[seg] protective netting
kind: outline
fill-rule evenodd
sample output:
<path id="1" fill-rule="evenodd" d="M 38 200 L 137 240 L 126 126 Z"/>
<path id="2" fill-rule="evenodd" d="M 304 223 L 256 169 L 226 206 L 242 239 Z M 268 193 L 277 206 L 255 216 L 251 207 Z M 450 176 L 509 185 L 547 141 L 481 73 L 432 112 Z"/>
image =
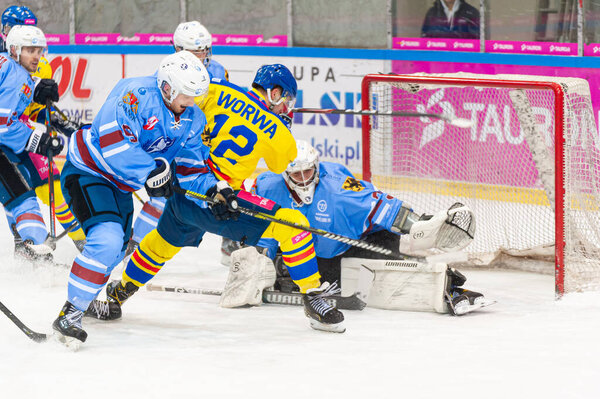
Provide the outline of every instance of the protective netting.
<path id="1" fill-rule="evenodd" d="M 472 121 L 472 127 L 460 128 L 438 119 L 423 117 L 419 118 L 372 116 L 368 127 L 363 126 L 363 142 L 370 147 L 370 156 L 365 161 L 365 173 L 377 187 L 409 203 L 417 213 L 430 213 L 447 208 L 455 202 L 462 202 L 473 210 L 477 218 L 477 229 L 473 243 L 466 249 L 474 263 L 488 263 L 501 252 L 525 256 L 542 255 L 553 261 L 557 243 L 555 231 L 564 231 L 557 244 L 564 246 L 564 268 L 557 256 L 557 291 L 562 292 L 562 274 L 564 270 L 564 292 L 597 289 L 600 285 L 600 146 L 587 80 L 582 79 L 512 75 L 478 75 L 458 74 L 375 76 L 366 76 L 369 108 L 381 111 L 435 113 L 454 118 L 464 118 Z M 556 142 L 556 132 L 564 138 L 564 151 L 557 153 L 562 144 Z M 562 198 L 565 204 L 555 212 L 557 200 Z M 556 180 L 556 164 L 563 165 Z"/>

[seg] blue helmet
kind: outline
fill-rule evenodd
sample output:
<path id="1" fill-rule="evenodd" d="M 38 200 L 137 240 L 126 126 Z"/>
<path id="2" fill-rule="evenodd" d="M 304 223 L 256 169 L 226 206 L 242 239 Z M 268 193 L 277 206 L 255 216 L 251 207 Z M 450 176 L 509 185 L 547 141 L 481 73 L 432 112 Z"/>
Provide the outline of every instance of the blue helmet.
<path id="1" fill-rule="evenodd" d="M 9 7 L 3 12 L 1 17 L 2 33 L 4 33 L 4 29 L 8 26 L 11 27 L 17 25 L 37 25 L 37 19 L 33 12 L 28 7 L 24 6 L 18 6 L 14 5 Z"/>
<path id="2" fill-rule="evenodd" d="M 259 68 L 254 79 L 253 83 L 260 85 L 265 90 L 269 91 L 279 85 L 283 90 L 282 98 L 288 95 L 295 100 L 297 91 L 297 84 L 295 78 L 287 67 L 281 64 L 273 64 L 269 65 L 264 65 Z"/>

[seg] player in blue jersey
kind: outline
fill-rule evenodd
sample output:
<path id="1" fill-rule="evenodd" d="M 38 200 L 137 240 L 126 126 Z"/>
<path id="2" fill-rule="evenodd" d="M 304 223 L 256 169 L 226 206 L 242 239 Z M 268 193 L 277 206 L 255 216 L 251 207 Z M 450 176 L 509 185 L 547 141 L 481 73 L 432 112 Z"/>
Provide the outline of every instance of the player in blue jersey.
<path id="1" fill-rule="evenodd" d="M 214 78 L 229 80 L 229 76 L 227 70 L 218 62 L 212 58 L 212 36 L 204 26 L 197 21 L 192 21 L 179 24 L 176 29 L 173 35 L 173 44 L 176 51 L 187 50 L 197 56 L 205 65 L 211 79 Z M 133 234 L 127 252 L 132 253 L 139 244 L 145 235 L 155 228 L 162 213 L 166 202 L 165 198 L 150 198 L 143 206 L 135 221 L 133 229 Z"/>
<path id="2" fill-rule="evenodd" d="M 282 206 L 297 209 L 305 215 L 312 227 L 383 246 L 397 252 L 400 246 L 400 235 L 411 235 L 409 250 L 415 251 L 433 248 L 445 251 L 456 251 L 465 247 L 472 241 L 474 230 L 466 234 L 454 229 L 449 229 L 449 234 L 443 226 L 447 224 L 448 211 L 443 211 L 433 217 L 416 215 L 410 207 L 397 198 L 380 191 L 369 182 L 357 180 L 345 166 L 336 163 L 319 162 L 317 151 L 305 141 L 298 140 L 298 156 L 282 174 L 266 172 L 259 175 L 252 189 L 257 195 L 271 199 Z M 340 281 L 341 258 L 394 259 L 394 258 L 320 236 L 315 236 L 315 248 L 319 271 L 324 280 L 331 282 Z M 466 301 L 472 303 L 483 300 L 482 294 L 457 288 L 466 281 L 460 272 L 453 270 L 453 301 L 455 306 L 461 306 Z M 277 267 L 280 277 L 276 286 L 284 290 L 292 289 L 291 280 L 286 275 L 285 268 Z M 278 248 L 277 242 L 269 239 L 261 239 L 257 245 L 267 249 L 270 257 L 274 259 Z"/>
<path id="3" fill-rule="evenodd" d="M 199 58 L 204 63 L 211 78 L 216 78 L 229 80 L 228 71 L 218 62 L 212 58 L 212 36 L 206 28 L 196 20 L 179 24 L 176 29 L 173 35 L 173 44 L 176 51 L 186 50 L 191 52 Z"/>
<path id="4" fill-rule="evenodd" d="M 107 281 L 113 268 L 121 261 L 130 235 L 133 212 L 132 192 L 144 187 L 151 197 L 167 196 L 171 194 L 173 172 L 170 165 L 175 160 L 179 167 L 202 162 L 206 148 L 202 143 L 202 134 L 206 121 L 204 114 L 194 103 L 194 99 L 205 96 L 209 86 L 209 77 L 203 64 L 191 53 L 183 51 L 167 56 L 161 61 L 157 75 L 124 79 L 117 83 L 94 119 L 90 128 L 77 131 L 71 138 L 66 162 L 61 178 L 65 198 L 85 232 L 87 240 L 82 253 L 74 260 L 68 282 L 68 298 L 53 326 L 60 339 L 68 343 L 86 340 L 87 334 L 82 328 L 81 321 L 84 313 Z M 189 150 L 182 159 L 177 158 L 184 149 Z M 92 306 L 91 311 L 99 311 Z"/>
<path id="5" fill-rule="evenodd" d="M 120 281 L 112 282 L 107 287 L 108 306 L 114 308 L 117 316 L 121 305 L 159 272 L 166 262 L 173 258 L 184 246 L 198 247 L 206 231 L 255 245 L 262 236 L 272 238 L 278 242 L 284 253 L 284 262 L 304 298 L 305 312 L 313 329 L 344 333 L 343 314 L 327 302 L 327 297 L 336 291 L 336 285 L 321 282 L 314 253 L 312 234 L 307 231 L 241 214 L 236 211 L 237 204 L 304 226 L 309 225 L 305 217 L 298 211 L 281 207 L 272 201 L 240 190 L 242 182 L 254 172 L 259 161 L 263 159 L 270 170 L 281 173 L 296 156 L 296 143 L 286 123 L 279 115 L 286 114 L 293 105 L 297 90 L 296 82 L 289 69 L 280 64 L 264 65 L 257 71 L 251 91 L 247 92 L 238 86 L 219 79 L 212 79 L 208 94 L 201 104 L 207 120 L 204 136 L 211 152 L 206 160 L 205 175 L 191 176 L 184 170 L 178 173 L 178 182 L 185 189 L 206 195 L 218 202 L 209 206 L 206 202 L 177 193 L 169 199 L 156 229 L 147 234 L 129 260 Z M 221 297 L 221 306 L 236 307 L 235 302 L 249 297 L 253 301 L 261 299 L 261 290 L 244 290 L 238 289 L 226 290 Z M 251 267 L 259 254 L 252 247 L 243 261 Z M 262 281 L 259 270 L 250 270 L 246 273 Z"/>
<path id="6" fill-rule="evenodd" d="M 64 148 L 61 139 L 51 137 L 43 125 L 37 125 L 34 129 L 20 118 L 33 100 L 37 102 L 46 102 L 48 98 L 54 99 L 52 92 L 46 92 L 42 86 L 34 87 L 33 73 L 35 73 L 46 48 L 46 40 L 42 31 L 37 27 L 28 25 L 13 26 L 6 38 L 7 53 L 0 53 L 0 199 L 8 214 L 15 222 L 15 229 L 22 239 L 25 248 L 40 261 L 50 261 L 52 248 L 45 243 L 47 233 L 34 189 L 36 186 L 33 173 L 23 162 L 23 154 L 32 153 L 47 155 L 49 151 L 57 155 Z"/>
<path id="7" fill-rule="evenodd" d="M 46 155 L 37 154 L 29 152 L 23 152 L 18 155 L 21 167 L 27 168 L 37 196 L 45 205 L 50 206 L 48 176 L 48 161 Z M 82 249 L 85 237 L 80 227 L 71 225 L 76 223 L 74 217 L 64 201 L 60 187 L 60 176 L 59 169 L 54 164 L 54 201 L 56 217 L 65 230 L 71 228 L 68 234 L 73 240 L 78 249 Z M 24 25 L 37 26 L 37 17 L 28 7 L 12 5 L 4 10 L 1 17 L 2 31 L 3 38 L 9 33 L 13 26 Z M 41 92 L 47 93 L 42 98 L 50 97 L 55 102 L 59 100 L 58 86 L 52 78 L 52 69 L 46 57 L 42 56 L 38 64 L 37 69 L 32 75 L 38 92 L 38 98 Z M 18 225 L 24 222 L 16 220 L 11 212 L 7 210 L 6 214 L 8 223 L 14 236 L 15 248 L 15 258 L 22 260 L 36 262 L 43 261 L 48 263 L 50 254 L 40 255 L 36 253 L 24 242 L 17 229 Z M 36 123 L 45 124 L 46 114 L 46 103 L 41 104 L 33 100 L 21 116 L 21 120 L 27 123 Z M 77 128 L 74 123 L 57 118 L 50 117 L 50 122 L 55 129 L 68 136 Z M 41 236 L 46 230 L 45 224 L 38 220 L 33 224 L 29 222 L 29 226 L 38 230 Z"/>

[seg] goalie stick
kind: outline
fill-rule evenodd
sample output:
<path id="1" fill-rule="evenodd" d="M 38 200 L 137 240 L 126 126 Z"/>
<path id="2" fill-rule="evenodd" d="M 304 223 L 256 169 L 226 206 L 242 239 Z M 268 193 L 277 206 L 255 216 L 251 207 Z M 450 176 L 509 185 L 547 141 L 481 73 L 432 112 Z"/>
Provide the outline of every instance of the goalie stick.
<path id="1" fill-rule="evenodd" d="M 419 118 L 431 118 L 443 120 L 447 123 L 460 128 L 470 128 L 473 124 L 472 120 L 447 116 L 447 115 L 432 113 L 405 112 L 389 111 L 365 110 L 343 109 L 331 109 L 309 108 L 293 108 L 291 112 L 304 113 L 333 114 L 379 116 L 393 116 Z"/>
<path id="2" fill-rule="evenodd" d="M 262 294 L 262 303 L 303 306 L 302 294 L 298 292 L 289 293 L 269 290 L 264 290 Z M 147 284 L 145 288 L 149 291 L 158 291 L 204 295 L 221 296 L 223 292 L 222 290 L 173 286 L 164 286 L 153 284 Z M 361 310 L 367 305 L 364 301 L 360 299 L 359 294 L 357 293 L 347 297 L 343 297 L 339 295 L 334 295 L 324 298 L 330 305 L 343 310 Z"/>
<path id="3" fill-rule="evenodd" d="M 31 339 L 35 342 L 43 342 L 47 340 L 47 335 L 42 333 L 38 333 L 34 331 L 29 328 L 14 315 L 1 301 L 0 303 L 0 309 L 19 329 Z"/>

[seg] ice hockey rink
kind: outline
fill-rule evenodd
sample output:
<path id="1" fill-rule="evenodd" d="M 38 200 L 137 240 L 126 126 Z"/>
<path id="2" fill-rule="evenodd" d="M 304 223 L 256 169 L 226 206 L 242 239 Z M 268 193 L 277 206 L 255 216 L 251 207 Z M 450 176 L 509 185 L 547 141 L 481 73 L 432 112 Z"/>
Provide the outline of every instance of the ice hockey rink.
<path id="1" fill-rule="evenodd" d="M 4 316 L 0 315 L 0 377 L 3 398 L 104 398 L 115 395 L 122 398 L 160 398 L 191 397 L 218 398 L 302 398 L 311 397 L 360 398 L 433 398 L 437 397 L 486 398 L 596 398 L 600 393 L 600 293 L 571 294 L 555 302 L 552 276 L 522 272 L 489 270 L 467 272 L 467 286 L 499 302 L 483 310 L 461 317 L 427 313 L 391 311 L 368 308 L 362 311 L 345 311 L 347 331 L 343 335 L 312 330 L 300 306 L 270 305 L 241 309 L 225 309 L 218 307 L 218 297 L 188 294 L 140 291 L 125 305 L 123 319 L 112 322 L 83 319 L 89 338 L 76 353 L 53 341 L 40 344 L 32 342 Z M 0 300 L 35 331 L 51 333 L 51 325 L 66 297 L 67 270 L 32 269 L 12 262 L 12 238 L 3 219 L 0 225 L 0 258 Z M 220 237 L 209 235 L 198 249 L 185 248 L 155 279 L 155 283 L 222 289 L 228 270 L 220 264 Z M 60 241 L 56 259 L 69 263 L 77 253 L 70 241 Z"/>

